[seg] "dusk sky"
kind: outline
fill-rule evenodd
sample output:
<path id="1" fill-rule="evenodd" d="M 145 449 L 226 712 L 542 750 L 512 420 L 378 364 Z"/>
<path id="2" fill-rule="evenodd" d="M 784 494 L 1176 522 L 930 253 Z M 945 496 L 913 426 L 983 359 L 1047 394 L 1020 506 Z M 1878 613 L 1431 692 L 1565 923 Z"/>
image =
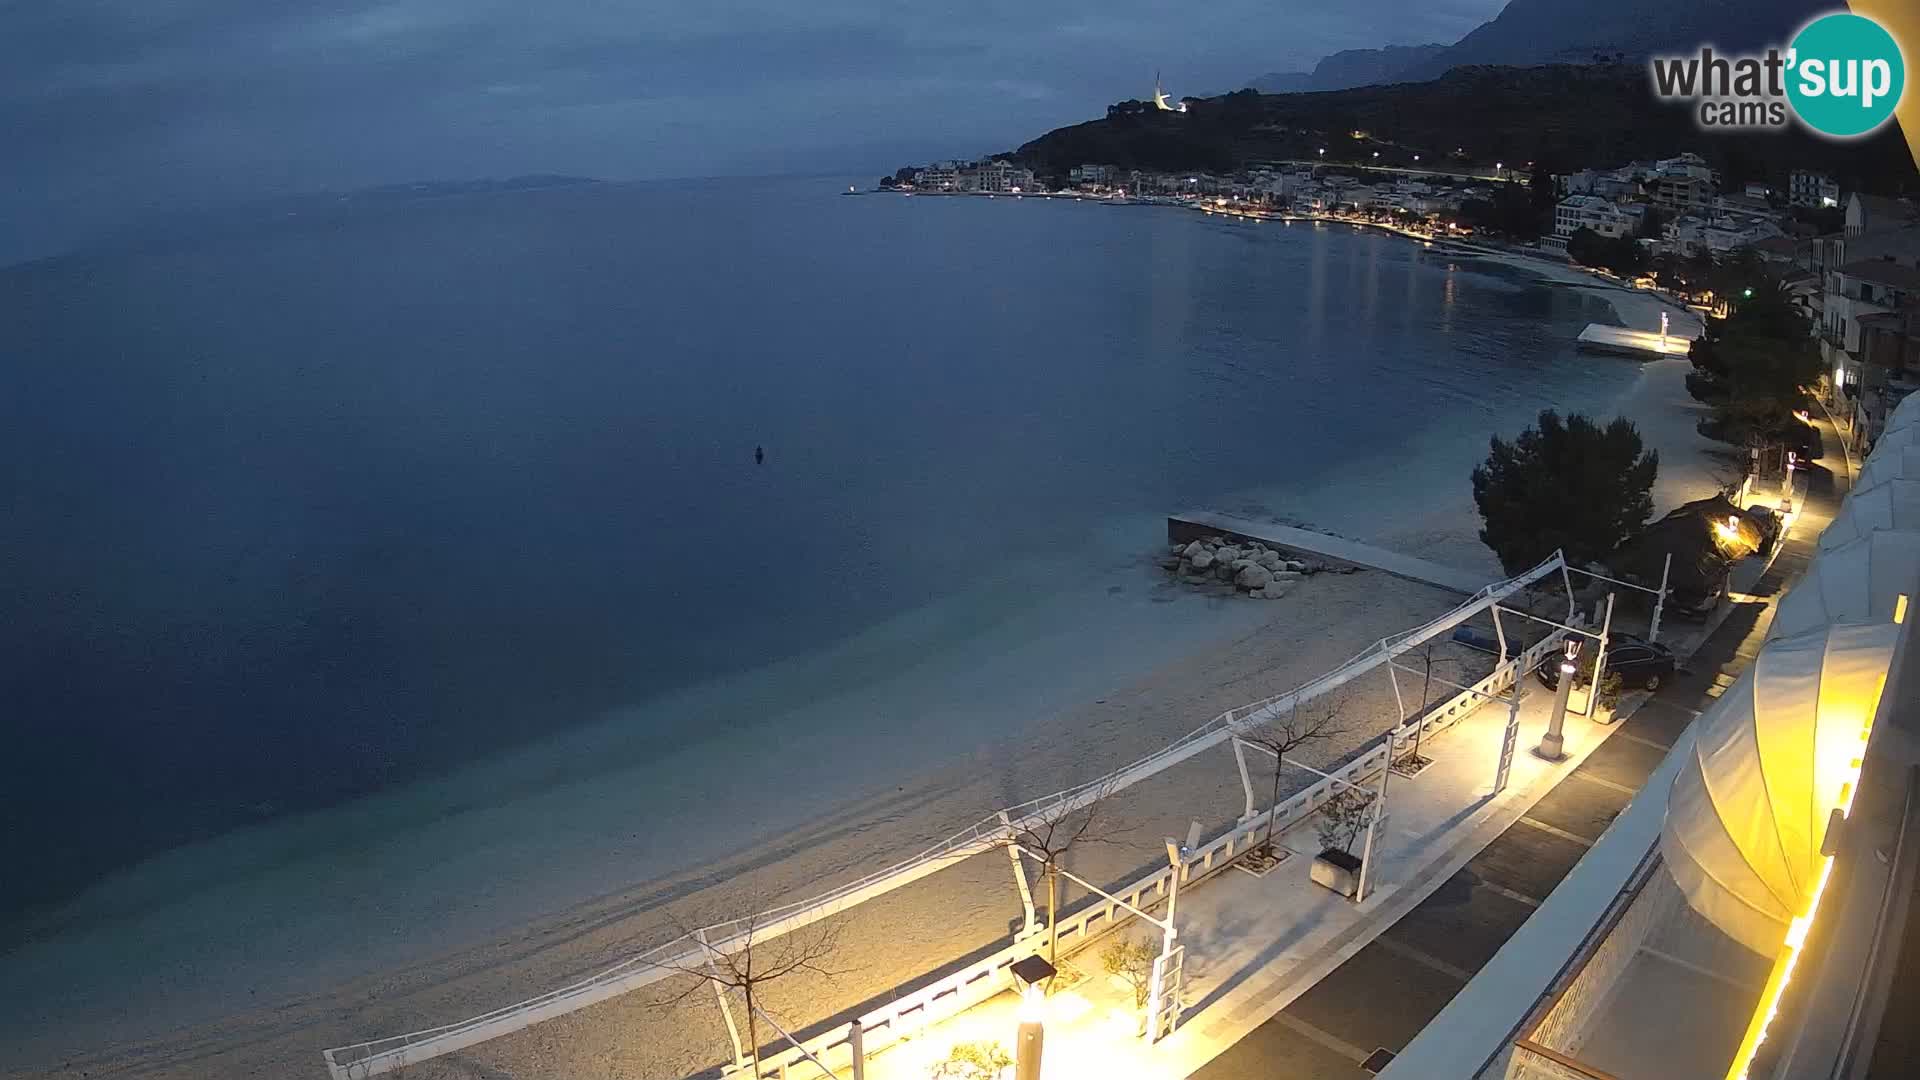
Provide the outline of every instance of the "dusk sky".
<path id="1" fill-rule="evenodd" d="M 1336 4 L 1235 0 L 1203 5 L 1125 0 L 883 2 L 876 0 L 722 0 L 713 3 L 573 0 L 0 0 L 0 125 L 8 158 L 0 214 L 0 256 L 154 208 L 416 179 L 562 172 L 616 179 L 840 170 L 864 173 L 935 155 L 965 155 L 1008 148 L 1051 127 L 1097 115 L 1108 102 L 1147 94 L 1156 67 L 1173 94 L 1224 92 L 1263 72 L 1304 68 L 1337 49 L 1454 40 L 1499 10 L 1504 0 L 1357 0 Z"/>

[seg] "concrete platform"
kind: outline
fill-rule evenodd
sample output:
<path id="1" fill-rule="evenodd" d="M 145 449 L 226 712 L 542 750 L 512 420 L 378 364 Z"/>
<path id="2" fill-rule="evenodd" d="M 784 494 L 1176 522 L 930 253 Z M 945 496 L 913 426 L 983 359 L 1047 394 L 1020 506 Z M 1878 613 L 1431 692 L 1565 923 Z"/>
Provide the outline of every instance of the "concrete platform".
<path id="1" fill-rule="evenodd" d="M 1492 582 L 1486 576 L 1402 554 L 1338 536 L 1274 523 L 1265 523 L 1207 511 L 1190 511 L 1168 516 L 1168 541 L 1183 544 L 1206 536 L 1225 536 L 1237 540 L 1256 540 L 1292 554 L 1330 564 L 1383 571 L 1398 577 L 1471 595 Z"/>
<path id="2" fill-rule="evenodd" d="M 1577 347 L 1587 351 L 1602 352 L 1649 360 L 1671 357 L 1684 357 L 1688 355 L 1693 337 L 1676 331 L 1666 334 L 1628 329 L 1616 326 L 1594 323 L 1587 326 L 1576 338 Z"/>

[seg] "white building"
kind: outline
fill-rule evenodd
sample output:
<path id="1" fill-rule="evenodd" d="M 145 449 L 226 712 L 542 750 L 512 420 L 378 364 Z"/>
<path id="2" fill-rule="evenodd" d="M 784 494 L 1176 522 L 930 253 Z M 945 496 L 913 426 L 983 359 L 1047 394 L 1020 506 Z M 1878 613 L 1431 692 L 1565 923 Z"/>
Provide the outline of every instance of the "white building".
<path id="1" fill-rule="evenodd" d="M 1688 178 L 1707 181 L 1710 185 L 1716 181 L 1716 175 L 1703 158 L 1694 153 L 1686 153 L 1677 157 L 1658 161 L 1654 169 L 1662 176 L 1677 178 Z"/>
<path id="2" fill-rule="evenodd" d="M 1032 190 L 1034 182 L 1031 170 L 997 159 L 981 164 L 975 172 L 975 183 L 972 189 L 990 193 L 1015 193 Z"/>
<path id="3" fill-rule="evenodd" d="M 1825 174 L 1807 170 L 1794 170 L 1790 175 L 1789 200 L 1792 205 L 1807 207 L 1834 207 L 1840 204 L 1840 189 L 1838 183 Z"/>
<path id="4" fill-rule="evenodd" d="M 960 178 L 960 170 L 958 164 L 952 161 L 943 161 L 930 164 L 922 168 L 914 178 L 915 187 L 931 190 L 958 190 Z"/>
<path id="5" fill-rule="evenodd" d="M 1870 380 L 1865 358 L 1862 320 L 1872 316 L 1900 312 L 1920 303 L 1920 227 L 1910 227 L 1851 242 L 1850 261 L 1828 270 L 1819 331 L 1823 355 L 1830 367 L 1836 388 L 1851 388 L 1853 399 Z"/>
<path id="6" fill-rule="evenodd" d="M 1556 204 L 1554 226 L 1555 235 L 1566 239 L 1584 227 L 1604 237 L 1617 238 L 1629 236 L 1633 233 L 1636 223 L 1634 216 L 1608 199 L 1590 195 L 1572 195 Z"/>
<path id="7" fill-rule="evenodd" d="M 1076 186 L 1103 188 L 1111 185 L 1114 179 L 1113 171 L 1110 166 L 1097 164 L 1083 164 L 1072 168 L 1069 173 L 1069 181 Z"/>

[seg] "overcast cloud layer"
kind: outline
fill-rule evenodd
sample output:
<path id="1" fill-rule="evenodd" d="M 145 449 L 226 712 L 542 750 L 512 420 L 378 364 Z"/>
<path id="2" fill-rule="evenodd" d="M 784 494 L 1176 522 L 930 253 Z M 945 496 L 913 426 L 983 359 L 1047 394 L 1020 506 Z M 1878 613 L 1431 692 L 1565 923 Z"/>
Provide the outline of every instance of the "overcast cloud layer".
<path id="1" fill-rule="evenodd" d="M 846 169 L 863 173 L 938 154 L 967 155 L 1008 148 L 1051 127 L 1097 115 L 1109 101 L 1147 94 L 1156 67 L 1173 93 L 1223 92 L 1264 71 L 1302 69 L 1336 49 L 1454 40 L 1497 12 L 1504 0 L 1352 0 L 1340 3 L 1239 0 L 1192 4 L 1138 0 L 719 0 L 385 0 L 0 0 L 1 258 L 61 244 L 87 228 L 156 208 L 415 179 L 563 172 L 617 179 Z"/>

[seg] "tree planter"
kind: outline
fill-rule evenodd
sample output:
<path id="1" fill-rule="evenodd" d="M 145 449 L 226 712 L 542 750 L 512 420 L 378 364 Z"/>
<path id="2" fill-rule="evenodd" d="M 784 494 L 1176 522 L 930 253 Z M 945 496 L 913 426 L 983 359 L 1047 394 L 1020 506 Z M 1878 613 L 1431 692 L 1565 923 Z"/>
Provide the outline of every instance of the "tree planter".
<path id="1" fill-rule="evenodd" d="M 1568 715 L 1585 715 L 1587 709 L 1590 687 L 1576 687 L 1569 692 Z M 1591 718 L 1594 722 L 1603 724 L 1612 723 L 1614 709 L 1603 699 L 1599 707 Z"/>
<path id="2" fill-rule="evenodd" d="M 1361 861 L 1358 857 L 1337 848 L 1327 848 L 1314 858 L 1310 872 L 1311 880 L 1344 896 L 1353 897 L 1357 891 Z"/>

